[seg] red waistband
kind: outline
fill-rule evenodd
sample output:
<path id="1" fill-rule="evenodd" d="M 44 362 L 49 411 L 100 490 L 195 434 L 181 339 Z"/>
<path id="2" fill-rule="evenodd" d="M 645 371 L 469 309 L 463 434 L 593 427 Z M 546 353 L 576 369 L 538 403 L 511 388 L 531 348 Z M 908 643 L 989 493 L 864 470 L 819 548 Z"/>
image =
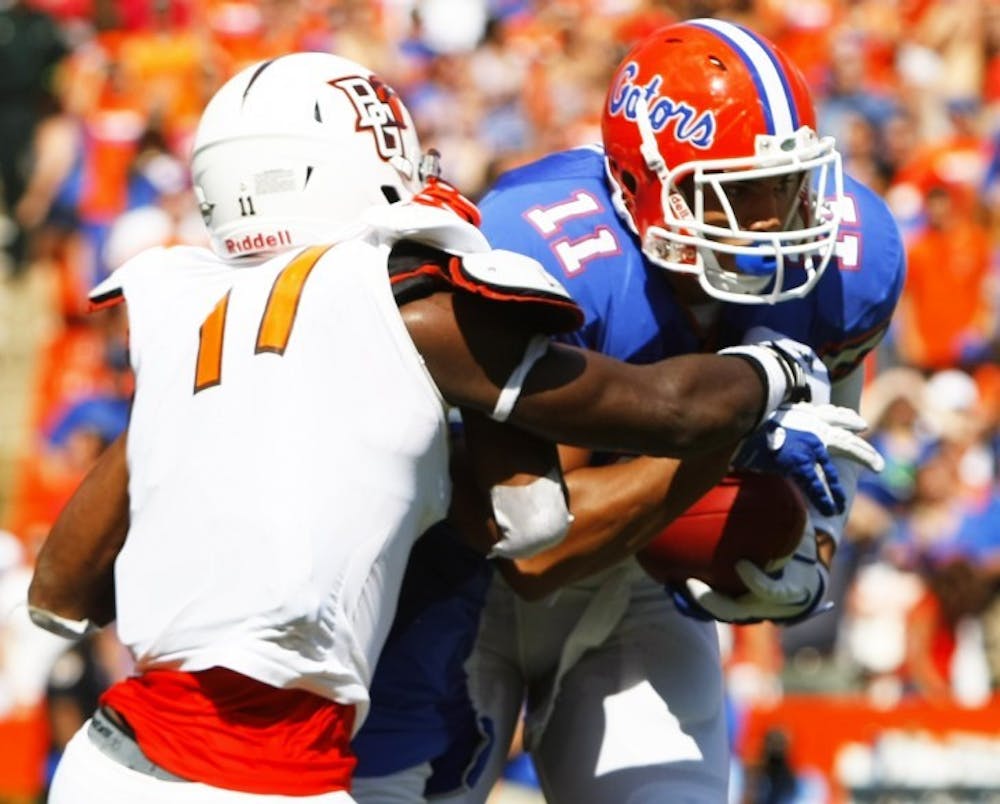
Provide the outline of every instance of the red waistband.
<path id="1" fill-rule="evenodd" d="M 163 670 L 150 671 L 115 684 L 101 698 L 101 702 L 119 713 L 135 733 L 138 745 L 150 760 L 176 775 L 216 787 L 260 794 L 313 795 L 336 790 L 348 790 L 356 761 L 349 747 L 355 709 L 302 690 L 276 688 L 221 667 L 195 673 Z"/>

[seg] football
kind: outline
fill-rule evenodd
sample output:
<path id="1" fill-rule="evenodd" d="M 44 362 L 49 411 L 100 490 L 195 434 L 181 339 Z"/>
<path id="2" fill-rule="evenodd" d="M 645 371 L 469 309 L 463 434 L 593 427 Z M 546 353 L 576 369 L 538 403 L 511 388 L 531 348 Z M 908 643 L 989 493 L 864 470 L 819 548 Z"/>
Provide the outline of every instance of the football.
<path id="1" fill-rule="evenodd" d="M 637 553 L 638 562 L 654 579 L 666 583 L 679 583 L 690 577 L 698 578 L 721 593 L 737 595 L 748 591 L 733 566 L 738 559 L 745 558 L 766 569 L 775 569 L 788 559 L 797 546 L 806 523 L 806 511 L 802 496 L 793 484 L 780 475 L 740 472 L 727 476 Z"/>

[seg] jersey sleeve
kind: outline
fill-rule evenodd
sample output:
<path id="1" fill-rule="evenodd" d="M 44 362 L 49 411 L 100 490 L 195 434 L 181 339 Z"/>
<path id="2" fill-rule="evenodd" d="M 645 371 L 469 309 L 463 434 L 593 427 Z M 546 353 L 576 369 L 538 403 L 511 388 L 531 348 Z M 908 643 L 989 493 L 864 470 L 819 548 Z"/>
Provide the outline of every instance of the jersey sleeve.
<path id="1" fill-rule="evenodd" d="M 738 323 L 730 335 L 738 341 L 751 326 L 762 324 L 809 345 L 823 360 L 833 381 L 844 378 L 856 369 L 883 338 L 890 324 L 901 293 L 905 276 L 905 249 L 896 223 L 884 202 L 874 192 L 858 182 L 845 177 L 846 196 L 835 255 L 813 290 L 807 297 L 772 305 L 744 306 L 729 311 L 730 320 Z"/>
<path id="2" fill-rule="evenodd" d="M 125 262 L 88 292 L 89 311 L 100 310 L 126 301 L 126 288 L 132 285 L 137 278 L 141 280 L 144 275 L 148 277 L 156 276 L 160 269 L 160 265 L 164 262 L 167 249 L 162 247 L 155 247 L 141 252 Z"/>
<path id="3" fill-rule="evenodd" d="M 903 288 L 906 270 L 905 248 L 896 222 L 884 201 L 873 191 L 855 180 L 845 177 L 846 206 L 838 244 L 836 265 L 828 269 L 837 282 L 825 283 L 821 289 L 818 318 L 823 326 L 816 347 L 834 380 L 850 374 L 879 343 L 889 327 Z"/>
<path id="4" fill-rule="evenodd" d="M 530 223 L 525 214 L 533 205 L 528 197 L 531 191 L 521 186 L 508 189 L 501 189 L 490 192 L 480 203 L 480 209 L 483 217 L 481 229 L 493 247 L 515 250 L 538 261 L 549 274 L 558 278 L 560 272 L 548 243 L 540 231 Z"/>

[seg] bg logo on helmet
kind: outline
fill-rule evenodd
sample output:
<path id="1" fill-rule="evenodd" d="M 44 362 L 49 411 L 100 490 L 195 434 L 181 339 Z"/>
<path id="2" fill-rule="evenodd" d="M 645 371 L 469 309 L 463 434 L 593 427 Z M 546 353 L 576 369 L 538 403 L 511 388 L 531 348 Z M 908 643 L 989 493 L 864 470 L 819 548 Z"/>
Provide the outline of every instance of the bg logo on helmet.
<path id="1" fill-rule="evenodd" d="M 377 151 L 381 158 L 386 161 L 398 156 L 405 156 L 401 130 L 407 127 L 399 98 L 391 87 L 375 77 L 352 76 L 328 82 L 345 93 L 359 114 L 355 130 L 370 130 L 374 138 Z"/>

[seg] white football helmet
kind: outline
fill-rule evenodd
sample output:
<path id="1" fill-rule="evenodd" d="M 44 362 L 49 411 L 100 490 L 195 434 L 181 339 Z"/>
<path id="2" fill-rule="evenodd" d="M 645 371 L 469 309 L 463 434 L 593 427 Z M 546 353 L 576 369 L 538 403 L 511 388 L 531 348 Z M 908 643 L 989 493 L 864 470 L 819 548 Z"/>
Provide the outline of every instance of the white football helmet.
<path id="1" fill-rule="evenodd" d="M 215 252 L 226 259 L 256 257 L 291 247 L 329 240 L 335 231 L 357 223 L 360 213 L 371 206 L 409 199 L 419 188 L 420 147 L 411 116 L 395 92 L 361 64 L 326 53 L 296 53 L 251 65 L 227 81 L 210 100 L 197 127 L 192 156 L 192 182 Z"/>

